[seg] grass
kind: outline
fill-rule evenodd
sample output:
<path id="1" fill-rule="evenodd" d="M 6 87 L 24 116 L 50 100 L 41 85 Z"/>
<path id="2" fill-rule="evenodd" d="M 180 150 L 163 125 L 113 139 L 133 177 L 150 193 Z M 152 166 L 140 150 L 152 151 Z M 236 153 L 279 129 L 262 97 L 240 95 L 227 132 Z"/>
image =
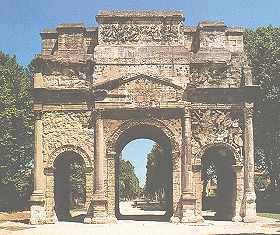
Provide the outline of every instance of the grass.
<path id="1" fill-rule="evenodd" d="M 257 213 L 258 216 L 270 218 L 280 220 L 280 213 Z"/>

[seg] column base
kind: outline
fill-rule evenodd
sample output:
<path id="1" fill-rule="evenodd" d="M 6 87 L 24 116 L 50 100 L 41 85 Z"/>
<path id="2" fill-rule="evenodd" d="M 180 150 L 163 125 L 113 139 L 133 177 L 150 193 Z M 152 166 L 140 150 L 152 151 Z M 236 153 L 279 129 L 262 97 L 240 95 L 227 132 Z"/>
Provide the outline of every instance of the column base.
<path id="1" fill-rule="evenodd" d="M 256 208 L 256 202 L 255 204 L 256 197 L 255 192 L 249 192 L 245 193 L 245 211 L 243 221 L 246 223 L 253 223 L 257 221 Z"/>
<path id="2" fill-rule="evenodd" d="M 243 222 L 248 223 L 253 223 L 257 222 L 257 217 L 255 216 L 246 216 L 243 218 Z"/>
<path id="3" fill-rule="evenodd" d="M 108 204 L 107 199 L 106 199 L 104 194 L 102 193 L 97 193 L 99 194 L 95 194 L 93 199 L 92 199 L 88 210 L 87 215 L 84 220 L 84 223 L 89 224 L 104 224 L 117 223 L 117 220 L 115 216 L 112 216 L 108 215 L 108 208 L 107 210 Z"/>
<path id="4" fill-rule="evenodd" d="M 31 212 L 30 220 L 30 224 L 36 225 L 39 224 L 45 224 L 46 222 L 46 217 L 45 200 L 44 195 L 42 191 L 34 191 L 31 196 L 29 201 L 31 205 L 30 208 L 30 214 Z"/>
<path id="5" fill-rule="evenodd" d="M 186 215 L 181 218 L 181 223 L 202 223 L 204 222 L 204 218 L 201 216 L 197 216 L 195 215 L 187 216 Z"/>
<path id="6" fill-rule="evenodd" d="M 204 220 L 202 216 L 197 216 L 195 212 L 195 207 L 196 199 L 193 193 L 191 192 L 183 192 L 182 195 L 182 212 L 181 223 L 194 223 L 203 222 Z"/>
<path id="7" fill-rule="evenodd" d="M 234 222 L 241 222 L 242 221 L 242 217 L 239 215 L 237 215 L 233 217 L 232 220 Z"/>
<path id="8" fill-rule="evenodd" d="M 171 222 L 169 223 L 173 223 L 176 224 L 180 223 L 180 218 L 176 216 L 172 216 L 169 221 Z"/>

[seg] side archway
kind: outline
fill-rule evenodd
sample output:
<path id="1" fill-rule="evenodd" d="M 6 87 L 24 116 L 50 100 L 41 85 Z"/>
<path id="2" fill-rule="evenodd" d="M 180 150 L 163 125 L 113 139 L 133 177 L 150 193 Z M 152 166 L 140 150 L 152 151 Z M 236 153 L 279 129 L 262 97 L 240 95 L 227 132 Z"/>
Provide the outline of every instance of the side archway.
<path id="1" fill-rule="evenodd" d="M 46 179 L 46 210 L 48 218 L 51 218 L 49 222 L 54 222 L 58 219 L 59 215 L 57 213 L 57 197 L 55 192 L 57 192 L 57 188 L 60 188 L 61 186 L 57 187 L 59 182 L 66 181 L 60 185 L 64 185 L 64 183 L 69 181 L 69 175 L 67 174 L 69 166 L 69 162 L 74 161 L 84 166 L 84 184 L 85 196 L 84 207 L 87 209 L 89 206 L 92 197 L 93 191 L 92 184 L 93 186 L 93 178 L 94 172 L 93 163 L 89 155 L 81 148 L 77 146 L 71 145 L 65 145 L 58 148 L 51 153 L 46 163 L 44 171 Z M 68 205 L 63 205 L 61 209 L 65 212 L 69 212 Z M 68 190 L 64 190 L 64 194 L 68 197 L 67 193 L 69 194 Z M 66 198 L 65 200 L 59 200 L 62 202 L 66 202 Z M 62 192 L 62 190 L 59 191 Z"/>
<path id="2" fill-rule="evenodd" d="M 213 211 L 216 215 L 212 218 L 219 219 L 224 219 L 237 221 L 241 221 L 241 207 L 244 183 L 243 164 L 240 160 L 240 158 L 234 147 L 226 143 L 216 143 L 205 146 L 194 158 L 195 165 L 198 165 L 200 182 L 198 182 L 201 188 L 199 195 L 196 196 L 201 199 L 202 210 Z"/>

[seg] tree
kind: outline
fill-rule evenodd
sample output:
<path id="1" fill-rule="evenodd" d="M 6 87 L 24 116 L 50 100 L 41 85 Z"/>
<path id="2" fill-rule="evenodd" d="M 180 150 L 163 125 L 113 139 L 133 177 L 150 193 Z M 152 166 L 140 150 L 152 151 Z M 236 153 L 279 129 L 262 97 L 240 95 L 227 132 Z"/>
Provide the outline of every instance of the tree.
<path id="1" fill-rule="evenodd" d="M 119 181 L 120 187 L 119 185 L 120 198 L 127 200 L 131 200 L 137 198 L 141 190 L 140 186 L 139 185 L 139 180 L 136 175 L 134 171 L 134 168 L 130 161 L 121 160 L 120 163 L 120 177 Z"/>
<path id="2" fill-rule="evenodd" d="M 255 31 L 251 30 L 247 30 L 245 34 L 245 48 L 249 61 L 251 62 L 253 78 L 254 83 L 260 85 L 261 91 L 260 97 L 256 103 L 255 122 L 255 126 L 256 166 L 259 170 L 264 171 L 270 179 L 271 185 L 271 189 L 275 191 L 280 189 L 280 28 L 269 26 L 257 28 Z"/>
<path id="3" fill-rule="evenodd" d="M 145 189 L 146 194 L 157 200 L 159 199 L 162 200 L 165 198 L 168 188 L 168 181 L 169 183 L 171 177 L 168 173 L 169 171 L 169 164 L 168 157 L 163 149 L 157 144 L 155 144 L 150 152 L 147 157 L 147 166 Z"/>
<path id="4" fill-rule="evenodd" d="M 71 189 L 71 193 L 72 207 L 75 208 L 85 204 L 86 196 L 85 173 L 85 165 L 82 159 L 73 159 L 70 163 L 70 177 Z"/>
<path id="5" fill-rule="evenodd" d="M 33 141 L 33 118 L 31 92 L 32 82 L 29 76 L 31 72 L 16 63 L 16 57 L 11 57 L 1 52 L 0 53 L 0 131 L 0 189 L 6 192 L 11 192 L 12 195 L 0 192 L 0 203 L 6 201 L 6 206 L 2 206 L 2 209 L 15 209 L 26 206 L 29 195 L 32 190 L 31 174 L 32 164 L 33 149 L 32 145 Z"/>

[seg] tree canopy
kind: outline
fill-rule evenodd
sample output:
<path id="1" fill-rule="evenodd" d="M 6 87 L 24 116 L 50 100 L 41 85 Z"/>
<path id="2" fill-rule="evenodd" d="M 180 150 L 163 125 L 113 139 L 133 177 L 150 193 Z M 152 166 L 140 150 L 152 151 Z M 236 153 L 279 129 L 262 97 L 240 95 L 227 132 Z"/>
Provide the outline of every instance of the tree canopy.
<path id="1" fill-rule="evenodd" d="M 134 199 L 138 197 L 141 190 L 140 186 L 139 185 L 139 180 L 136 175 L 134 169 L 134 167 L 129 160 L 121 160 L 120 163 L 119 190 L 121 199 L 130 200 Z"/>
<path id="2" fill-rule="evenodd" d="M 169 159 L 167 155 L 166 157 L 166 152 L 157 144 L 155 144 L 150 152 L 147 157 L 147 164 L 146 168 L 147 168 L 146 176 L 145 189 L 145 193 L 149 196 L 153 198 L 163 200 L 165 197 L 168 189 L 169 183 L 171 179 L 170 174 L 169 163 Z"/>
<path id="3" fill-rule="evenodd" d="M 31 174 L 33 153 L 33 149 L 32 145 L 33 141 L 33 118 L 31 92 L 32 81 L 30 78 L 30 71 L 24 68 L 17 63 L 15 57 L 11 57 L 1 52 L 0 53 L 0 131 L 0 189 L 6 193 L 0 193 L 0 206 L 3 209 L 13 209 L 24 206 L 24 201 L 27 205 L 27 199 L 31 190 Z M 2 204 L 6 202 L 6 206 Z"/>
<path id="4" fill-rule="evenodd" d="M 245 48 L 249 61 L 251 62 L 253 78 L 254 83 L 260 85 L 261 94 L 256 103 L 255 110 L 255 139 L 256 161 L 256 167 L 260 170 L 265 172 L 270 179 L 271 183 L 271 189 L 276 190 L 280 190 L 280 28 L 269 26 L 267 27 L 261 27 L 254 30 L 247 30 L 245 33 Z"/>

